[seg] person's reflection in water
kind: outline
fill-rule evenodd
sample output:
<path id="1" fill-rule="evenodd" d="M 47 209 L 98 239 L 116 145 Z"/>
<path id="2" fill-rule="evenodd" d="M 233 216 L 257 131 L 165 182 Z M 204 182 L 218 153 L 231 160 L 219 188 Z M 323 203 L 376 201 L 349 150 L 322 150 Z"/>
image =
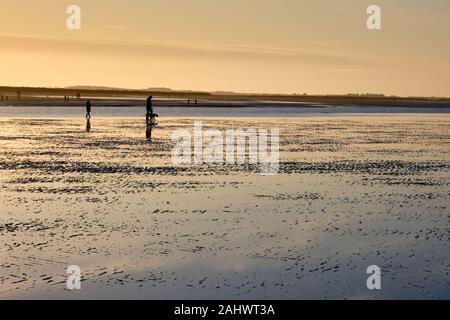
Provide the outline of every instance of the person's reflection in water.
<path id="1" fill-rule="evenodd" d="M 90 118 L 89 116 L 86 120 L 86 131 L 88 134 L 91 130 L 91 123 Z"/>
<path id="2" fill-rule="evenodd" d="M 153 126 L 150 121 L 147 121 L 146 128 L 146 140 L 149 145 L 152 141 L 151 138 L 152 140 L 152 132 Z"/>

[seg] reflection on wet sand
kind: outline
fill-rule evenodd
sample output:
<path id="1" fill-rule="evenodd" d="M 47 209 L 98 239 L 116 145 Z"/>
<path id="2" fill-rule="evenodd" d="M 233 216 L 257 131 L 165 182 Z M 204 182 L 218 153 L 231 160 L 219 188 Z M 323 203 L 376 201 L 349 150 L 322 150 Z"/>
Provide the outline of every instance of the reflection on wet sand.
<path id="1" fill-rule="evenodd" d="M 449 116 L 412 116 L 366 117 L 326 117 L 295 119 L 260 119 L 256 118 L 204 119 L 204 123 L 218 129 L 253 127 L 280 127 L 280 175 L 261 176 L 258 169 L 249 165 L 209 166 L 175 166 L 170 157 L 173 144 L 170 134 L 177 128 L 192 129 L 194 119 L 165 119 L 158 128 L 158 142 L 146 149 L 142 136 L 142 118 L 124 119 L 96 118 L 95 131 L 88 135 L 79 134 L 80 120 L 0 118 L 2 129 L 0 136 L 0 236 L 4 245 L 0 247 L 0 297 L 33 298 L 230 298 L 234 299 L 287 298 L 449 298 L 448 285 L 449 266 L 448 215 L 450 197 Z M 73 264 L 80 266 L 83 278 L 82 289 L 75 293 L 65 289 L 66 267 Z M 367 291 L 365 269 L 374 263 L 382 268 L 382 290 Z"/>
<path id="2" fill-rule="evenodd" d="M 152 140 L 152 129 L 153 127 L 151 123 L 147 122 L 146 127 L 146 139 L 147 143 L 151 143 L 152 142 L 151 138 Z"/>
<path id="3" fill-rule="evenodd" d="M 91 130 L 91 122 L 90 117 L 87 117 L 86 122 L 86 131 L 88 134 Z"/>

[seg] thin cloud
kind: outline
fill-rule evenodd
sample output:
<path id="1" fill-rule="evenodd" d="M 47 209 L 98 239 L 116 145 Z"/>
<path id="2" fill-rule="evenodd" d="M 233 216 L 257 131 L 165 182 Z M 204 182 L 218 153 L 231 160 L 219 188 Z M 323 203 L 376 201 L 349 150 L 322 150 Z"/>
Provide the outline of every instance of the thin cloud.
<path id="1" fill-rule="evenodd" d="M 0 35 L 0 51 L 31 52 L 40 52 L 60 54 L 83 54 L 107 56 L 121 55 L 132 56 L 159 57 L 179 59 L 200 59 L 223 60 L 245 60 L 251 62 L 294 63 L 328 65 L 337 68 L 351 68 L 373 66 L 377 65 L 376 61 L 363 60 L 352 56 L 329 53 L 323 50 L 319 51 L 305 51 L 283 48 L 270 48 L 241 46 L 199 45 L 174 43 L 156 42 L 97 41 L 85 39 L 69 39 L 46 37 L 37 37 L 10 35 Z"/>

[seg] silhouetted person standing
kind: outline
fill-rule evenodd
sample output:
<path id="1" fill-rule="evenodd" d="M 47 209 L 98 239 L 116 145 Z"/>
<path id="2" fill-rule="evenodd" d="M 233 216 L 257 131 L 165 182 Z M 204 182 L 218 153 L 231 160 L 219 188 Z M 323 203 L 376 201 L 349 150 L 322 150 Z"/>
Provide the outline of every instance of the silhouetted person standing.
<path id="1" fill-rule="evenodd" d="M 152 96 L 149 96 L 146 101 L 146 122 L 148 123 L 150 118 L 153 113 Z"/>
<path id="2" fill-rule="evenodd" d="M 90 118 L 91 116 L 91 104 L 90 100 L 87 100 L 86 105 L 86 118 Z"/>

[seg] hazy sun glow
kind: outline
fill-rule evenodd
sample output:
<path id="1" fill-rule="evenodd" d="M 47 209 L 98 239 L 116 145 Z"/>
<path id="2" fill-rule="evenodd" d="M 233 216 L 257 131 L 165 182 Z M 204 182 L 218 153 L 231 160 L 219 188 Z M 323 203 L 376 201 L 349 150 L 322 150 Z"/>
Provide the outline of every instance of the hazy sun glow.
<path id="1" fill-rule="evenodd" d="M 0 85 L 25 86 L 56 86 L 89 85 L 135 88 L 164 87 L 199 90 L 229 90 L 245 92 L 309 93 L 313 94 L 342 93 L 378 93 L 423 96 L 450 96 L 450 20 L 448 16 L 450 5 L 448 0 L 421 1 L 417 0 L 375 0 L 382 10 L 382 31 L 369 31 L 366 27 L 366 9 L 373 1 L 332 0 L 314 1 L 290 0 L 216 0 L 131 0 L 127 1 L 85 0 L 67 1 L 45 0 L 2 0 L 0 15 Z M 66 29 L 66 7 L 71 4 L 80 5 L 82 13 L 82 28 L 78 32 Z"/>

